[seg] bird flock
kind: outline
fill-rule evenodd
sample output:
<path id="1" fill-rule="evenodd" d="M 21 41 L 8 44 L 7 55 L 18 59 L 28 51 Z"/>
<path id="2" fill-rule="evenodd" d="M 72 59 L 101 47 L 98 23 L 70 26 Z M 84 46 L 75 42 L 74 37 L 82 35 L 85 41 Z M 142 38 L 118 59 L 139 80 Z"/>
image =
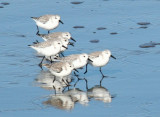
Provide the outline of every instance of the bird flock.
<path id="1" fill-rule="evenodd" d="M 68 49 L 68 45 L 74 46 L 74 43 L 69 41 L 71 40 L 75 42 L 76 42 L 76 40 L 72 38 L 71 34 L 68 32 L 56 32 L 50 33 L 50 30 L 52 30 L 58 27 L 61 22 L 63 24 L 59 15 L 42 15 L 44 16 L 36 17 L 30 17 L 35 21 L 37 28 L 37 32 L 36 34 L 41 37 L 45 41 L 41 42 L 37 41 L 30 45 L 27 45 L 30 47 L 37 51 L 37 52 L 42 58 L 41 63 L 40 61 L 39 65 L 43 70 L 43 67 L 46 67 L 54 77 L 53 83 L 57 82 L 58 81 L 62 83 L 67 86 L 68 86 L 70 81 L 69 81 L 67 77 L 74 71 L 74 75 L 77 76 L 78 70 L 76 69 L 80 69 L 86 66 L 86 69 L 84 73 L 85 75 L 87 72 L 87 68 L 88 64 L 89 64 L 95 67 L 99 67 L 99 70 L 103 78 L 105 76 L 102 71 L 102 67 L 106 65 L 109 61 L 110 57 L 116 59 L 111 53 L 111 51 L 107 49 L 90 53 L 81 53 L 64 56 L 62 53 Z M 48 31 L 48 34 L 40 34 L 40 32 L 39 28 L 42 28 Z M 50 62 L 44 63 L 42 62 L 45 60 L 51 61 Z"/>

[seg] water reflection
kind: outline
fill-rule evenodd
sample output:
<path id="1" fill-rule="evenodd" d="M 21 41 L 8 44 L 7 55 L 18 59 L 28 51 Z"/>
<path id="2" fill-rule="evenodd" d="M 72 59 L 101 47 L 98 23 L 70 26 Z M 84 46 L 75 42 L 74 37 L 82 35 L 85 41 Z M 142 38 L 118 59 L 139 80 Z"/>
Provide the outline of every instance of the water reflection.
<path id="1" fill-rule="evenodd" d="M 88 88 L 88 83 L 89 83 L 86 78 L 82 79 L 79 78 L 76 82 L 73 82 L 72 78 L 69 76 L 68 76 L 64 78 L 69 85 L 66 85 L 63 81 L 58 78 L 54 76 L 48 71 L 41 71 L 37 78 L 36 77 L 36 81 L 39 87 L 49 90 L 54 90 L 55 92 L 55 94 L 50 95 L 48 99 L 42 103 L 45 105 L 48 105 L 58 109 L 67 110 L 71 110 L 76 106 L 74 105 L 78 103 L 85 106 L 87 106 L 88 105 L 90 101 L 92 101 L 96 100 L 101 101 L 105 103 L 111 103 L 112 99 L 112 97 L 110 93 L 106 87 L 104 86 L 102 86 L 102 84 L 104 77 L 100 80 L 98 84 L 90 88 Z M 83 90 L 78 87 L 77 86 L 78 82 L 85 83 L 86 88 L 83 89 Z M 83 80 L 86 82 L 81 82 Z"/>
<path id="2" fill-rule="evenodd" d="M 53 75 L 48 71 L 43 71 L 43 69 L 37 77 L 36 80 L 38 86 L 45 89 L 50 89 L 55 90 L 55 93 L 62 93 L 63 89 L 67 86 L 68 86 L 68 82 L 69 84 L 72 80 L 70 76 L 67 76 L 63 78 L 63 82 L 62 79 L 62 78 L 57 77 Z"/>
<path id="3" fill-rule="evenodd" d="M 87 90 L 87 94 L 89 98 L 92 98 L 96 100 L 103 101 L 105 103 L 110 103 L 112 100 L 111 96 L 108 90 L 107 88 L 106 90 L 106 88 L 99 85 L 97 85 L 93 87 L 92 88 Z"/>
<path id="4" fill-rule="evenodd" d="M 71 89 L 65 92 L 64 94 L 71 96 L 73 101 L 76 102 L 78 102 L 83 105 L 88 105 L 89 100 L 87 94 L 87 92 L 83 91 L 78 88 L 74 88 L 72 89 Z"/>
<path id="5" fill-rule="evenodd" d="M 68 95 L 66 95 L 62 93 L 63 94 L 54 95 L 50 96 L 50 97 L 47 101 L 43 102 L 43 104 L 48 105 L 50 105 L 56 108 L 64 110 L 70 110 L 74 108 L 74 102 L 70 96 Z"/>

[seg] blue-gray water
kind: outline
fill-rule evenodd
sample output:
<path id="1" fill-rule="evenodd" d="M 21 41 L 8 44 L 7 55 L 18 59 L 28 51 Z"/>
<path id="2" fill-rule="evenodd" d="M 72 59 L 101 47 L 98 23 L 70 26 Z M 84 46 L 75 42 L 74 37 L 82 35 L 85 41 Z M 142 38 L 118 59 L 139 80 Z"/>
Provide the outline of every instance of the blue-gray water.
<path id="1" fill-rule="evenodd" d="M 159 109 L 160 101 L 160 81 L 159 77 L 160 73 L 160 66 L 159 62 L 160 54 L 160 46 L 156 45 L 155 47 L 141 48 L 140 45 L 147 43 L 151 41 L 159 43 L 160 41 L 160 1 L 158 0 L 110 0 L 88 0 L 84 1 L 80 4 L 72 4 L 72 0 L 66 0 L 62 1 L 56 0 L 1 0 L 0 3 L 1 8 L 0 9 L 0 60 L 0 112 L 1 117 L 9 117 L 13 116 L 18 117 L 22 116 L 27 117 L 37 116 L 41 117 L 46 116 L 73 117 L 90 116 L 94 117 L 99 116 L 104 117 L 108 116 L 109 117 L 157 117 L 160 115 Z M 108 89 L 113 98 L 111 103 L 105 103 L 92 99 L 91 98 L 87 106 L 81 105 L 79 102 L 75 103 L 74 108 L 69 111 L 58 109 L 52 106 L 45 105 L 44 102 L 48 100 L 49 95 L 54 94 L 54 90 L 49 90 L 41 88 L 36 84 L 36 80 L 39 75 L 41 75 L 41 70 L 38 66 L 40 59 L 36 57 L 36 52 L 27 46 L 29 44 L 36 40 L 42 41 L 42 38 L 36 36 L 36 26 L 34 21 L 29 17 L 34 16 L 40 16 L 46 14 L 59 14 L 64 24 L 60 24 L 58 28 L 51 32 L 66 31 L 71 32 L 73 38 L 77 40 L 75 47 L 71 47 L 63 54 L 68 55 L 75 53 L 91 52 L 99 50 L 110 49 L 117 60 L 111 59 L 108 65 L 102 68 L 104 73 L 108 78 L 103 79 L 102 86 Z M 85 76 L 81 71 L 80 76 L 85 77 L 88 81 L 88 89 L 100 84 L 101 76 L 97 68 L 89 67 L 89 71 Z M 76 87 L 86 92 L 85 81 L 79 81 L 76 86 Z M 144 26 L 136 23 L 149 22 L 150 24 Z M 40 33 L 47 33 L 47 31 L 40 29 Z M 94 40 L 99 40 L 99 43 L 90 43 Z M 84 28 L 72 28 L 76 26 L 84 26 Z M 10 3 L 6 5 L 2 3 L 5 2 Z"/>

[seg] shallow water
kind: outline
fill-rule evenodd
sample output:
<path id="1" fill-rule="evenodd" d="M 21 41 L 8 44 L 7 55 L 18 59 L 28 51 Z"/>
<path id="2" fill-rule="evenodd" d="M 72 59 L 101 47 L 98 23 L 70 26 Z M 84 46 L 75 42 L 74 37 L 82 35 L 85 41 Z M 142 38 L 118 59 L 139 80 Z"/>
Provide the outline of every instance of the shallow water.
<path id="1" fill-rule="evenodd" d="M 100 116 L 104 117 L 108 116 L 113 117 L 117 116 L 120 117 L 136 117 L 152 117 L 150 116 L 158 117 L 160 114 L 159 109 L 160 101 L 159 86 L 160 80 L 158 76 L 160 75 L 159 65 L 160 49 L 160 45 L 150 48 L 141 48 L 138 46 L 151 41 L 159 43 L 160 31 L 159 15 L 160 5 L 160 0 L 154 0 L 143 1 L 133 0 L 120 1 L 112 0 L 95 0 L 94 2 L 90 0 L 84 1 L 71 1 L 41 0 L 37 1 L 29 0 L 22 0 L 20 1 L 12 0 L 10 1 L 0 1 L 1 24 L 0 33 L 0 45 L 1 49 L 0 53 L 0 63 L 1 67 L 0 74 L 0 91 L 1 95 L 0 100 L 0 114 L 2 117 L 19 116 L 40 116 L 57 116 L 61 117 L 68 116 L 72 117 L 77 116 Z M 87 53 L 99 50 L 110 49 L 112 53 L 117 59 L 115 60 L 111 59 L 108 65 L 102 68 L 103 72 L 109 77 L 103 79 L 101 86 L 108 90 L 112 97 L 112 101 L 109 103 L 104 103 L 104 102 L 90 97 L 88 104 L 84 105 L 78 102 L 74 103 L 74 106 L 70 109 L 61 109 L 54 106 L 43 103 L 50 99 L 51 95 L 55 94 L 54 89 L 49 89 L 41 87 L 37 82 L 36 79 L 41 76 L 43 71 L 37 66 L 40 61 L 40 58 L 36 58 L 36 52 L 27 46 L 36 40 L 42 41 L 41 38 L 36 36 L 36 27 L 34 21 L 29 17 L 43 15 L 45 14 L 59 14 L 64 23 L 51 32 L 66 31 L 71 32 L 73 38 L 77 40 L 75 47 L 71 47 L 63 54 L 67 55 L 86 52 Z M 89 66 L 87 75 L 83 75 L 84 69 L 80 71 L 80 77 L 85 77 L 88 82 L 88 90 L 100 84 L 101 76 L 97 68 Z M 79 81 L 75 87 L 78 88 L 87 94 L 86 83 L 85 81 Z M 144 23 L 151 23 L 145 28 L 140 28 L 139 22 Z M 47 31 L 40 29 L 40 33 L 47 33 Z M 98 43 L 92 43 L 91 40 L 99 40 Z M 76 82 L 75 76 L 72 85 Z M 70 90 L 74 88 L 71 85 Z M 65 92 L 69 91 L 65 88 Z"/>

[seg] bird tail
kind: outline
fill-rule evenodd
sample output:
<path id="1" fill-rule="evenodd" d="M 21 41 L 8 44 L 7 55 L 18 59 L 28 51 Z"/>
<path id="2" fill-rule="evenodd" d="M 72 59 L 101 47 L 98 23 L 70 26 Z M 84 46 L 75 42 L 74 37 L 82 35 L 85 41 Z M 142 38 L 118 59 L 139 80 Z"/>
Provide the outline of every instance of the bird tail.
<path id="1" fill-rule="evenodd" d="M 39 18 L 36 17 L 30 17 L 35 21 Z"/>

